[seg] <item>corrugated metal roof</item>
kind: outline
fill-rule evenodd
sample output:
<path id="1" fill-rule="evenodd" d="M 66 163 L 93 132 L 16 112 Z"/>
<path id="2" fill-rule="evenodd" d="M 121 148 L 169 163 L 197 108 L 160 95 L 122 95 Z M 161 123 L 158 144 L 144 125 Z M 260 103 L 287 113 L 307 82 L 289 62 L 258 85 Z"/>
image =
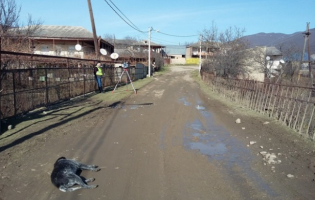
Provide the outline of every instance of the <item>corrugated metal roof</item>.
<path id="1" fill-rule="evenodd" d="M 186 55 L 186 46 L 184 45 L 166 45 L 165 48 L 163 48 L 166 54 L 169 55 Z"/>
<path id="2" fill-rule="evenodd" d="M 126 39 L 116 39 L 115 42 L 115 44 L 123 45 L 128 46 L 147 46 L 148 44 L 148 40 L 136 41 L 134 41 Z M 150 43 L 151 47 L 163 47 L 163 45 L 158 44 L 151 41 Z"/>
<path id="3" fill-rule="evenodd" d="M 78 26 L 66 26 L 48 25 L 41 25 L 39 29 L 33 34 L 31 35 L 34 37 L 40 37 L 59 38 L 93 38 L 93 33 L 82 27 Z"/>
<path id="4" fill-rule="evenodd" d="M 130 57 L 145 58 L 148 56 L 147 52 L 141 52 L 133 50 L 127 49 L 115 49 L 114 52 L 119 54 L 119 57 L 129 58 Z"/>
<path id="5" fill-rule="evenodd" d="M 114 52 L 118 54 L 119 54 L 120 57 L 129 57 L 134 56 L 134 53 L 133 52 L 126 49 L 115 49 Z"/>

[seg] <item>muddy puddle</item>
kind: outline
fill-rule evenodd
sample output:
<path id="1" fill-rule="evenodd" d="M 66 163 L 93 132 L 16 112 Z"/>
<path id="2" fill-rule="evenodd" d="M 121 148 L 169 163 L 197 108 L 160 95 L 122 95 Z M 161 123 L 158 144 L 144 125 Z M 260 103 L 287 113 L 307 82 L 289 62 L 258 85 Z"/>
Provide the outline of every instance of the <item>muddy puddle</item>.
<path id="1" fill-rule="evenodd" d="M 215 161 L 219 162 L 222 169 L 228 174 L 227 181 L 235 181 L 236 184 L 241 181 L 247 181 L 253 183 L 257 189 L 269 196 L 273 197 L 277 195 L 270 185 L 263 180 L 257 172 L 253 170 L 251 166 L 255 159 L 246 145 L 233 136 L 222 126 L 215 122 L 213 114 L 210 112 L 203 106 L 201 101 L 198 101 L 194 106 L 199 114 L 199 118 L 187 123 L 183 130 L 183 145 L 186 150 L 198 151 L 200 153 L 207 156 L 209 161 Z M 180 100 L 185 106 L 194 104 L 185 101 L 185 97 Z M 249 191 L 242 191 L 245 193 Z"/>

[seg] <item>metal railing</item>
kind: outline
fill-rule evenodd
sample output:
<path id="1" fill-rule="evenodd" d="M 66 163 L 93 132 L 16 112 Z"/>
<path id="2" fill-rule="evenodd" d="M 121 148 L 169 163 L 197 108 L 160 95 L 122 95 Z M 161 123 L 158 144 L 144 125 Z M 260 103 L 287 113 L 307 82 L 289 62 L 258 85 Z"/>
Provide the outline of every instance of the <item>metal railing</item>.
<path id="1" fill-rule="evenodd" d="M 1 119 L 7 118 L 21 114 L 43 106 L 47 106 L 71 99 L 78 96 L 85 95 L 98 90 L 95 79 L 94 72 L 94 67 L 97 62 L 101 62 L 105 73 L 103 77 L 102 82 L 104 88 L 114 86 L 120 77 L 122 69 L 113 67 L 115 62 L 109 61 L 103 61 L 60 57 L 29 54 L 9 52 L 1 51 L 1 69 L 0 73 L 2 90 L 0 96 Z M 138 67 L 132 67 L 128 69 L 131 77 L 132 81 L 146 77 L 147 69 L 143 64 L 141 69 L 137 64 Z"/>

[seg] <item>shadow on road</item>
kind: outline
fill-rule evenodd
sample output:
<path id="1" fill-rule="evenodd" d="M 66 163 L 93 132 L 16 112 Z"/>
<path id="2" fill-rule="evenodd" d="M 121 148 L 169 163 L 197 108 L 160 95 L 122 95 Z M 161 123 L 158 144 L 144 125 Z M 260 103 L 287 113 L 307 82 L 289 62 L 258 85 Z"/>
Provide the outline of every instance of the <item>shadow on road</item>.
<path id="1" fill-rule="evenodd" d="M 47 111 L 48 113 L 45 115 L 42 114 L 42 111 L 33 114 L 28 119 L 22 118 L 14 121 L 13 119 L 11 122 L 17 124 L 24 122 L 28 120 L 36 121 L 20 129 L 5 136 L 0 138 L 0 142 L 6 139 L 10 140 L 10 137 L 18 137 L 18 139 L 12 139 L 12 141 L 0 147 L 0 152 L 5 151 L 5 150 L 20 144 L 34 137 L 42 134 L 48 131 L 88 115 L 101 109 L 108 108 L 113 108 L 122 102 L 118 101 L 106 106 L 107 105 L 101 106 L 102 101 L 97 102 L 90 102 L 87 106 L 86 104 L 80 105 L 69 105 L 69 103 L 64 105 L 55 110 Z M 19 134 L 23 131 L 31 127 L 44 122 L 45 123 L 49 122 L 50 120 L 52 124 L 47 126 L 39 130 L 20 137 L 15 135 Z M 72 104 L 76 104 L 73 101 Z"/>

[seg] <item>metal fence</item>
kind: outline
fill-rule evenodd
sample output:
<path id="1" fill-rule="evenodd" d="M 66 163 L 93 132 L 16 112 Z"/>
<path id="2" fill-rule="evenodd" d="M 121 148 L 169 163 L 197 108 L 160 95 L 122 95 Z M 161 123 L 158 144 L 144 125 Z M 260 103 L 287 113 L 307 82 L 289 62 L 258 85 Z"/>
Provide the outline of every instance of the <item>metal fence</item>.
<path id="1" fill-rule="evenodd" d="M 245 107 L 263 114 L 275 119 L 304 136 L 314 140 L 315 136 L 315 121 L 314 117 L 315 103 L 315 88 L 284 85 L 240 79 L 225 79 L 217 77 L 202 71 L 201 76 L 203 81 L 211 87 L 213 91 L 230 100 L 238 103 Z"/>
<path id="2" fill-rule="evenodd" d="M 1 63 L 2 69 L 0 73 L 2 90 L 0 96 L 1 119 L 18 115 L 43 106 L 47 106 L 79 96 L 87 94 L 98 90 L 95 79 L 94 72 L 94 67 L 97 62 L 101 62 L 105 73 L 103 77 L 102 82 L 104 88 L 114 86 L 119 79 L 123 69 L 113 67 L 115 62 L 109 61 L 86 60 L 82 59 L 59 57 L 25 54 L 9 52 L 1 52 Z M 147 71 L 147 67 L 143 65 L 137 65 L 128 69 L 132 81 L 146 77 Z M 127 77 L 123 76 L 121 82 L 125 82 Z"/>

